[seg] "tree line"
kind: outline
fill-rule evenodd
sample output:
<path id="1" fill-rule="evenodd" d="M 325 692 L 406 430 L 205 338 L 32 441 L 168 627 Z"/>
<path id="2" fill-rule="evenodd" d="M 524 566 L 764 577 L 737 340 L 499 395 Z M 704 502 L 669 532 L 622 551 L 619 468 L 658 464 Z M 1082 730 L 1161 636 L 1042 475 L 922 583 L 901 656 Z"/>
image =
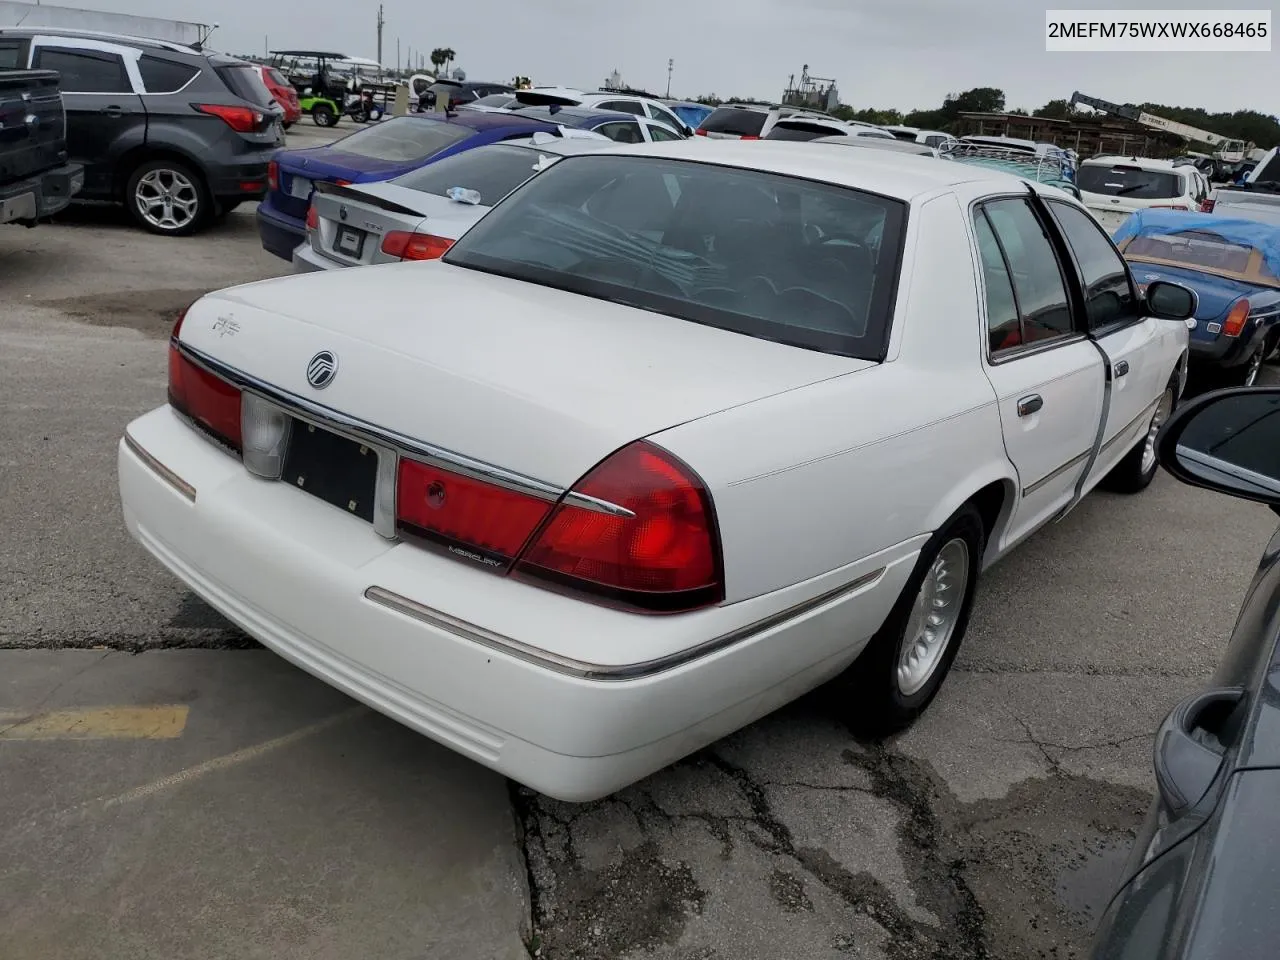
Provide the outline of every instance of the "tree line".
<path id="1" fill-rule="evenodd" d="M 981 87 L 948 95 L 938 109 L 921 109 L 905 112 L 892 109 L 856 108 L 842 103 L 830 112 L 835 118 L 884 125 L 902 125 L 957 133 L 961 113 L 1010 113 L 1052 119 L 1068 120 L 1088 115 L 1088 111 L 1074 108 L 1067 99 L 1056 99 L 1029 113 L 1023 109 L 1006 110 L 1006 94 L 998 88 Z M 1143 111 L 1228 137 L 1249 141 L 1268 149 L 1280 143 L 1280 121 L 1274 116 L 1251 110 L 1211 113 L 1203 109 L 1146 103 L 1138 105 Z M 715 106 L 723 102 L 713 94 L 696 98 L 697 102 Z"/>

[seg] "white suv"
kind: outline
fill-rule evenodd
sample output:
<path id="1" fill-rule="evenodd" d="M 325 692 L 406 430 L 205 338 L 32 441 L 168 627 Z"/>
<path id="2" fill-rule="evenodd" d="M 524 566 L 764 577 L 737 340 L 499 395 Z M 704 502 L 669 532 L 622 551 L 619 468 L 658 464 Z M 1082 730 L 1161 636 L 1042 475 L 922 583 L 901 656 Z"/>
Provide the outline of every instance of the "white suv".
<path id="1" fill-rule="evenodd" d="M 1136 210 L 1157 207 L 1197 211 L 1208 196 L 1208 186 L 1203 175 L 1192 165 L 1174 165 L 1172 161 L 1120 156 L 1101 156 L 1082 161 L 1075 179 L 1083 201 L 1107 231 L 1114 231 Z"/>

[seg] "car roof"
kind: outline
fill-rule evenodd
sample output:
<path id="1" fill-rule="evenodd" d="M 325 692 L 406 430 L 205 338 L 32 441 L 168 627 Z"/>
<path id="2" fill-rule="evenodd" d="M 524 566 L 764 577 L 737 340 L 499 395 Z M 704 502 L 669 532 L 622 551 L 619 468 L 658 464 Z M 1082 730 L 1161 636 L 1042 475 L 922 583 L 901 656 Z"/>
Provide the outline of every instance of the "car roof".
<path id="1" fill-rule="evenodd" d="M 62 36 L 75 38 L 96 39 L 126 45 L 159 49 L 196 56 L 209 55 L 210 52 L 175 42 L 104 31 L 47 26 L 40 27 L 0 26 L 0 35 L 29 36 Z"/>
<path id="2" fill-rule="evenodd" d="M 550 106 L 540 105 L 524 105 L 507 109 L 505 113 L 491 116 L 501 116 L 506 115 L 568 125 L 581 124 L 593 121 L 603 122 L 622 118 L 634 120 L 640 119 L 636 115 L 619 111 L 601 110 L 591 108 L 570 106 L 561 106 L 552 114 Z"/>
<path id="3" fill-rule="evenodd" d="M 458 111 L 449 114 L 447 118 L 427 112 L 416 116 L 420 118 L 437 120 L 461 125 L 480 131 L 508 128 L 544 127 L 549 121 L 541 117 L 530 117 L 511 112 Z"/>
<path id="4" fill-rule="evenodd" d="M 650 156 L 774 173 L 854 188 L 904 201 L 967 183 L 988 182 L 994 189 L 1007 188 L 1012 184 L 1025 191 L 1029 182 L 1010 174 L 923 156 L 916 156 L 888 150 L 866 150 L 852 163 L 848 151 L 815 149 L 812 142 L 768 141 L 745 142 L 737 140 L 708 139 L 691 151 L 685 141 L 621 145 L 604 153 L 608 155 Z"/>
<path id="5" fill-rule="evenodd" d="M 1135 157 L 1120 155 L 1100 155 L 1082 161 L 1083 164 L 1116 166 L 1117 165 L 1134 166 L 1147 170 L 1166 170 L 1171 171 L 1175 169 L 1175 165 L 1171 160 Z"/>
<path id="6" fill-rule="evenodd" d="M 852 137 L 845 135 L 835 135 L 816 138 L 811 143 L 831 144 L 848 147 L 868 147 L 914 155 L 934 157 L 936 149 L 914 141 L 907 141 L 877 137 Z"/>
<path id="7" fill-rule="evenodd" d="M 348 59 L 347 55 L 340 53 L 312 50 L 272 50 L 268 52 L 272 55 L 290 56 L 322 58 L 344 60 Z"/>

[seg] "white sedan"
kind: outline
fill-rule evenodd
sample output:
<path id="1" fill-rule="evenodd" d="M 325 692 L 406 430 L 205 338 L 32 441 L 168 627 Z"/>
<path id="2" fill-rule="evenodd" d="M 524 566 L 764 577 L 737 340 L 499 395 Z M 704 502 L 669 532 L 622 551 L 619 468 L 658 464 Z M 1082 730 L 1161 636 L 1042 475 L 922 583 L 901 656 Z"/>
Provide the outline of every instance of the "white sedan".
<path id="1" fill-rule="evenodd" d="M 1182 391 L 1192 293 L 1166 282 L 1138 291 L 1114 246 L 1077 204 L 1012 177 L 923 157 L 814 148 L 807 144 L 711 141 L 694 153 L 679 144 L 652 144 L 564 158 L 506 198 L 438 260 L 276 279 L 208 294 L 187 309 L 169 344 L 169 403 L 130 423 L 118 449 L 119 484 L 128 530 L 192 590 L 271 649 L 378 710 L 531 788 L 575 802 L 604 796 L 722 737 L 828 680 L 842 683 L 850 713 L 882 733 L 908 725 L 937 693 L 961 642 L 980 572 L 1106 477 L 1117 489 L 1139 491 L 1156 472 L 1149 439 Z"/>

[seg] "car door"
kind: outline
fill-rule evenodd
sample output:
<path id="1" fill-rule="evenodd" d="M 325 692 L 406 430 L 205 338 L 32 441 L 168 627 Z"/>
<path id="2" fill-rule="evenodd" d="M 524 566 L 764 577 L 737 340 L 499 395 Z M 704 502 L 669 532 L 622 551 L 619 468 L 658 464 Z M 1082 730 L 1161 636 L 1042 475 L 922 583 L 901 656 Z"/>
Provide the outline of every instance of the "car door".
<path id="1" fill-rule="evenodd" d="M 646 120 L 642 120 L 642 127 L 647 139 L 654 142 L 680 141 L 686 139 L 661 122 Z"/>
<path id="2" fill-rule="evenodd" d="M 69 158 L 85 165 L 85 184 L 80 197 L 87 199 L 114 199 L 114 170 L 116 161 L 126 148 L 145 142 L 146 119 L 136 68 L 137 51 L 114 44 L 76 38 L 39 37 L 33 42 L 32 68 L 57 70 L 61 76 L 60 86 L 67 115 L 67 145 Z"/>
<path id="3" fill-rule="evenodd" d="M 1109 385 L 1100 447 L 1080 493 L 1092 488 L 1127 454 L 1145 433 L 1158 400 L 1173 372 L 1174 360 L 1160 342 L 1162 335 L 1174 331 L 1174 325 L 1145 315 L 1125 261 L 1107 235 L 1093 218 L 1073 205 L 1053 200 L 1046 202 L 1070 249 L 1073 266 L 1084 294 L 1088 333 L 1105 355 Z"/>
<path id="4" fill-rule="evenodd" d="M 617 142 L 624 143 L 644 143 L 646 139 L 638 120 L 620 120 L 607 122 L 594 128 L 595 132 L 599 133 Z"/>
<path id="5" fill-rule="evenodd" d="M 692 135 L 690 128 L 673 111 L 665 109 L 661 105 L 650 102 L 645 102 L 644 106 L 650 118 L 680 134 L 682 139 Z"/>
<path id="6" fill-rule="evenodd" d="M 1085 334 L 1083 322 L 1068 293 L 1069 275 L 1054 246 L 1042 214 L 1025 195 L 985 199 L 974 208 L 973 219 L 983 278 L 987 340 L 985 371 L 996 393 L 1007 455 L 1019 474 L 1019 498 L 1010 521 L 1009 545 L 1024 537 L 1070 504 L 1093 451 L 1102 410 L 1105 379 L 1102 359 Z"/>

